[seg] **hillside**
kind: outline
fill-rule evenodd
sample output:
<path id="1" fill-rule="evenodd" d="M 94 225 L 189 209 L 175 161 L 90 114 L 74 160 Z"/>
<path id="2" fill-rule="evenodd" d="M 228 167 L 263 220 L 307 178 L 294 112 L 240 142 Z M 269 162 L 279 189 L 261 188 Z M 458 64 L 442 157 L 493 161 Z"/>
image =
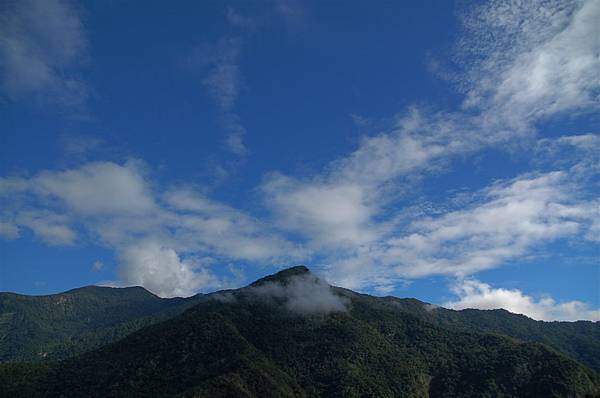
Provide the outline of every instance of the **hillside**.
<path id="1" fill-rule="evenodd" d="M 543 343 L 570 356 L 600 373 L 600 323 L 588 321 L 566 322 L 552 322 L 536 321 L 523 315 L 511 313 L 505 310 L 481 310 L 469 309 L 458 311 L 450 310 L 440 307 L 433 308 L 421 305 L 421 310 L 417 312 L 418 316 L 427 321 L 445 328 L 462 331 L 474 331 L 484 333 L 493 333 L 505 335 L 522 340 Z"/>
<path id="2" fill-rule="evenodd" d="M 159 298 L 141 287 L 117 288 L 89 286 L 58 294 L 43 296 L 27 296 L 10 293 L 0 293 L 0 362 L 24 360 L 30 361 L 63 359 L 107 344 L 120 339 L 138 329 L 180 313 L 202 299 L 201 295 L 186 299 L 179 298 L 169 299 Z"/>
<path id="3" fill-rule="evenodd" d="M 487 333 L 503 335 L 525 341 L 542 343 L 571 357 L 600 373 L 600 322 L 583 321 L 571 322 L 551 322 L 537 321 L 520 314 L 514 314 L 502 309 L 496 310 L 484 310 L 468 309 L 457 311 L 435 306 L 413 299 L 402 299 L 394 297 L 372 298 L 364 294 L 365 301 L 371 299 L 371 305 L 380 306 L 387 308 L 397 308 L 397 311 L 411 314 L 424 321 L 446 329 L 455 331 Z"/>
<path id="4" fill-rule="evenodd" d="M 464 327 L 444 327 L 442 320 L 432 321 L 408 310 L 394 300 L 358 294 L 345 289 L 332 288 L 316 278 L 303 267 L 297 267 L 258 281 L 246 288 L 212 294 L 183 313 L 168 320 L 145 327 L 115 343 L 70 359 L 54 363 L 5 364 L 0 366 L 0 395 L 19 397 L 137 396 L 218 397 L 476 397 L 574 397 L 597 396 L 600 390 L 600 380 L 597 373 L 572 359 L 542 344 L 521 341 L 496 334 L 459 330 Z M 403 304 L 417 305 L 418 301 L 412 300 Z"/>

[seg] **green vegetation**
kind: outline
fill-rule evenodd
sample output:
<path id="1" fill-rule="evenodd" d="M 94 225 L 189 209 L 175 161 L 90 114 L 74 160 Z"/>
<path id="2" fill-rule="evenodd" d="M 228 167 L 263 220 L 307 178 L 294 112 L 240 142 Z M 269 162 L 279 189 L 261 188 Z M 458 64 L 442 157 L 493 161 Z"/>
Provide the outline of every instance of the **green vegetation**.
<path id="1" fill-rule="evenodd" d="M 426 321 L 450 330 L 498 334 L 508 336 L 525 341 L 542 343 L 573 358 L 600 373 L 600 323 L 587 321 L 569 322 L 552 322 L 536 321 L 523 315 L 514 314 L 504 310 L 480 310 L 468 309 L 460 311 L 449 310 L 441 307 L 435 307 L 413 299 L 400 299 L 392 297 L 387 297 L 382 300 L 390 305 L 398 307 L 400 311 L 410 313 Z"/>
<path id="2" fill-rule="evenodd" d="M 15 361 L 34 361 L 57 360 L 73 356 L 120 339 L 143 327 L 169 318 L 182 312 L 202 299 L 201 295 L 190 298 L 161 299 L 140 287 L 124 288 L 115 288 L 90 286 L 55 295 L 41 296 L 27 296 L 10 293 L 0 293 L 0 362 Z"/>
<path id="3" fill-rule="evenodd" d="M 600 396 L 600 378 L 595 371 L 543 344 L 518 340 L 498 334 L 482 333 L 487 328 L 492 330 L 493 322 L 479 321 L 469 313 L 470 321 L 484 329 L 468 331 L 468 321 L 459 319 L 461 312 L 430 311 L 419 301 L 372 297 L 333 287 L 327 292 L 343 297 L 348 311 L 309 313 L 292 312 L 285 304 L 290 298 L 260 294 L 256 290 L 275 284 L 287 286 L 290 279 L 306 274 L 306 269 L 297 267 L 257 282 L 247 288 L 209 296 L 177 316 L 145 327 L 112 344 L 59 362 L 11 363 L 0 365 L 0 396 L 21 397 L 355 397 L 585 397 Z M 488 312 L 499 317 L 510 315 L 500 312 Z"/>

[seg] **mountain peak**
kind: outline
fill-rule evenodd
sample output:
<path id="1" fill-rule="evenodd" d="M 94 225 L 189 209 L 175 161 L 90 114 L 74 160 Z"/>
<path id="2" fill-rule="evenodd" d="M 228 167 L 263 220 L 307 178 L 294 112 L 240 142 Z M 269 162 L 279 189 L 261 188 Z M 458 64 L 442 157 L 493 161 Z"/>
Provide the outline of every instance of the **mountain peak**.
<path id="1" fill-rule="evenodd" d="M 253 282 L 250 286 L 254 286 L 261 285 L 268 282 L 280 282 L 284 283 L 290 279 L 291 277 L 303 275 L 310 275 L 311 273 L 307 267 L 303 265 L 299 265 L 297 266 L 291 267 L 283 270 L 271 275 L 264 277 Z"/>

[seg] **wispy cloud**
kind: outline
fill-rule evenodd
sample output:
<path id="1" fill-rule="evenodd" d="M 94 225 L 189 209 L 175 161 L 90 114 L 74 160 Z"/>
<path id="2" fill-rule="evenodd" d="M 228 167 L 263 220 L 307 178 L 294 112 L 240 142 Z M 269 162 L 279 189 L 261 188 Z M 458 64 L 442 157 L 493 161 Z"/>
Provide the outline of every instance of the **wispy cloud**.
<path id="1" fill-rule="evenodd" d="M 60 138 L 65 155 L 78 159 L 85 159 L 88 155 L 101 147 L 105 143 L 102 139 L 96 136 L 88 134 L 63 134 Z"/>
<path id="2" fill-rule="evenodd" d="M 278 0 L 270 4 L 267 11 L 262 10 L 258 15 L 245 15 L 232 6 L 227 7 L 225 16 L 229 26 L 229 31 L 212 43 L 205 43 L 196 49 L 191 59 L 205 71 L 202 83 L 208 95 L 212 98 L 220 113 L 220 122 L 227 135 L 224 140 L 225 148 L 234 155 L 243 156 L 247 154 L 248 150 L 244 142 L 244 138 L 247 132 L 236 109 L 236 104 L 239 98 L 243 80 L 241 70 L 240 60 L 244 45 L 248 38 L 266 25 L 271 25 L 273 20 L 278 19 L 282 20 L 285 27 L 295 29 L 302 25 L 305 18 L 305 8 L 297 2 L 289 0 Z"/>
<path id="3" fill-rule="evenodd" d="M 86 58 L 88 43 L 81 17 L 81 11 L 68 1 L 58 0 L 25 0 L 14 2 L 4 2 L 0 9 L 0 69 L 2 76 L 1 87 L 4 94 L 14 100 L 29 96 L 66 106 L 80 106 L 87 98 L 89 90 L 87 85 L 78 73 Z"/>
<path id="4" fill-rule="evenodd" d="M 64 215 L 41 209 L 39 210 L 28 210 L 19 212 L 16 219 L 16 223 L 21 226 L 29 228 L 37 236 L 46 243 L 53 246 L 70 245 L 74 244 L 76 237 L 76 232 L 70 227 L 68 219 Z"/>
<path id="5" fill-rule="evenodd" d="M 209 93 L 217 105 L 225 112 L 231 112 L 238 98 L 240 82 L 239 71 L 239 60 L 241 49 L 241 39 L 233 37 L 223 37 L 216 44 L 206 49 L 203 54 L 205 63 L 210 67 L 207 75 L 203 82 Z"/>
<path id="6" fill-rule="evenodd" d="M 16 239 L 20 237 L 20 231 L 17 225 L 11 222 L 0 222 L 0 237 L 1 237 L 5 239 Z"/>
<path id="7" fill-rule="evenodd" d="M 597 223 L 597 202 L 591 197 L 583 175 L 592 175 L 597 168 L 593 155 L 563 164 L 553 163 L 551 169 L 522 175 L 514 179 L 495 183 L 473 194 L 475 201 L 462 210 L 448 210 L 436 215 L 413 217 L 406 213 L 406 200 L 419 181 L 426 183 L 431 176 L 451 172 L 453 160 L 488 148 L 512 150 L 544 146 L 535 138 L 537 122 L 567 112 L 592 112 L 600 103 L 598 96 L 600 69 L 597 56 L 600 39 L 594 19 L 600 8 L 594 1 L 575 3 L 546 2 L 541 6 L 530 3 L 495 2 L 475 7 L 462 16 L 466 34 L 458 43 L 456 60 L 461 69 L 454 77 L 465 94 L 463 110 L 437 111 L 414 107 L 401 114 L 386 132 L 366 137 L 355 151 L 331 163 L 320 173 L 310 178 L 298 179 L 278 173 L 269 175 L 261 188 L 279 226 L 301 234 L 313 249 L 324 255 L 332 279 L 345 286 L 370 286 L 387 289 L 395 278 L 420 277 L 439 273 L 465 275 L 502 264 L 554 239 L 572 236 L 594 237 Z M 587 151 L 594 146 L 595 135 L 556 139 L 551 145 L 571 144 L 567 151 Z"/>
<path id="8" fill-rule="evenodd" d="M 104 263 L 102 261 L 98 260 L 97 260 L 93 263 L 92 268 L 95 271 L 99 271 L 103 269 L 104 267 Z"/>
<path id="9" fill-rule="evenodd" d="M 562 170 L 543 174 L 523 175 L 512 180 L 498 182 L 473 194 L 470 203 L 459 209 L 448 208 L 430 215 L 419 212 L 413 215 L 409 212 L 396 219 L 394 213 L 380 214 L 378 223 L 372 218 L 371 235 L 363 243 L 357 242 L 341 251 L 341 246 L 324 252 L 329 278 L 341 285 L 356 288 L 372 287 L 384 290 L 404 280 L 436 275 L 472 275 L 483 270 L 500 266 L 523 256 L 528 256 L 556 239 L 568 238 L 587 239 L 591 242 L 597 239 L 598 210 L 600 203 L 594 198 L 587 198 L 582 186 L 570 181 L 572 176 Z"/>
<path id="10" fill-rule="evenodd" d="M 600 48 L 600 30 L 597 21 L 600 16 L 600 5 L 595 1 L 508 2 L 494 1 L 474 7 L 464 14 L 462 19 L 465 33 L 457 43 L 457 62 L 464 72 L 456 76 L 467 95 L 465 106 L 482 108 L 495 114 L 500 114 L 515 125 L 569 111 L 591 112 L 598 109 L 597 89 L 600 85 L 600 78 L 597 73 L 600 68 L 600 60 L 597 55 Z"/>
<path id="11" fill-rule="evenodd" d="M 227 150 L 236 155 L 243 156 L 247 151 L 243 141 L 246 130 L 239 120 L 239 116 L 235 111 L 235 106 L 239 96 L 241 84 L 240 59 L 243 42 L 243 36 L 239 34 L 231 34 L 222 37 L 215 43 L 211 45 L 206 44 L 197 49 L 193 57 L 196 63 L 206 70 L 202 83 L 207 93 L 214 102 L 220 113 L 221 123 L 227 134 L 224 142 Z M 231 25 L 243 29 L 248 29 L 252 19 L 248 17 L 242 17 L 229 7 L 227 16 Z"/>
<path id="12" fill-rule="evenodd" d="M 275 0 L 273 6 L 273 10 L 276 16 L 282 19 L 286 28 L 290 30 L 297 30 L 305 26 L 307 17 L 307 11 L 306 4 L 296 0 Z"/>
<path id="13" fill-rule="evenodd" d="M 446 213 L 438 217 L 416 220 L 408 229 L 415 231 L 399 239 L 391 239 L 389 249 L 406 264 L 396 270 L 407 276 L 420 276 L 435 273 L 470 274 L 502 263 L 524 254 L 537 244 L 582 232 L 588 228 L 595 215 L 586 201 L 580 202 L 571 194 L 567 176 L 560 171 L 537 176 L 524 176 L 508 182 L 493 185 L 481 192 L 484 198 L 481 202 L 463 209 Z"/>

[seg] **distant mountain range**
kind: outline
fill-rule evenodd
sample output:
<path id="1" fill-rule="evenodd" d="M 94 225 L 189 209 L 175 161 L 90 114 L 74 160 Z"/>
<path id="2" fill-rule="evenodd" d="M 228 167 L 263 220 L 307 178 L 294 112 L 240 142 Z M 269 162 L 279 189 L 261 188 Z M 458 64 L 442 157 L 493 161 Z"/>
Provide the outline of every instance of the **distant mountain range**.
<path id="1" fill-rule="evenodd" d="M 330 286 L 310 273 L 307 268 L 300 265 L 259 280 L 244 288 L 185 298 L 162 299 L 141 288 L 86 287 L 55 295 L 35 297 L 6 293 L 0 295 L 0 397 L 600 397 L 600 322 L 540 322 L 502 310 L 483 311 L 479 310 L 452 311 L 413 299 L 380 298 Z"/>

